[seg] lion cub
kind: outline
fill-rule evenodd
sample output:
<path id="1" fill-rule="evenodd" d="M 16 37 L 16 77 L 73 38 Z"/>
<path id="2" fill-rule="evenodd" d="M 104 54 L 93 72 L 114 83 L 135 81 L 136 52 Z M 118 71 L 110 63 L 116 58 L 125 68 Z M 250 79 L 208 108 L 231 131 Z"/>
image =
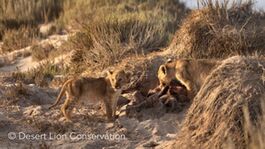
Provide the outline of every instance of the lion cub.
<path id="1" fill-rule="evenodd" d="M 64 103 L 61 108 L 61 110 L 66 120 L 71 121 L 70 114 L 73 108 L 78 102 L 87 100 L 94 101 L 103 101 L 105 105 L 106 113 L 108 120 L 112 120 L 115 119 L 116 113 L 116 109 L 117 101 L 121 93 L 121 89 L 114 89 L 116 85 L 122 83 L 123 79 L 124 80 L 128 78 L 117 78 L 119 77 L 126 76 L 124 75 L 120 75 L 118 76 L 114 73 L 108 70 L 107 77 L 96 78 L 86 77 L 73 78 L 68 80 L 64 83 L 55 103 L 51 106 L 48 108 L 52 108 L 56 106 L 65 93 L 66 95 L 66 99 Z"/>
<path id="2" fill-rule="evenodd" d="M 206 78 L 210 73 L 220 62 L 217 60 L 197 59 L 199 60 L 191 59 L 178 59 L 174 61 L 170 60 L 169 60 L 164 64 L 159 67 L 158 73 L 158 77 L 160 84 L 159 88 L 163 88 L 163 87 L 168 85 L 173 79 L 176 79 L 180 81 L 180 83 L 184 85 L 187 89 L 188 93 L 188 97 L 189 99 L 193 99 L 201 87 L 204 82 Z"/>

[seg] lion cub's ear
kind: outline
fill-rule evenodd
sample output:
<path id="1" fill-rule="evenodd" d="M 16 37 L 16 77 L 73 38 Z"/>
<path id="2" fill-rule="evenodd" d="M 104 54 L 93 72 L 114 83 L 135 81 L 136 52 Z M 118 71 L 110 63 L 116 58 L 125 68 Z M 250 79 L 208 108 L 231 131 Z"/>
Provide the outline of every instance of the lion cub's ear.
<path id="1" fill-rule="evenodd" d="M 107 73 L 109 74 L 113 74 L 113 70 L 108 70 Z"/>
<path id="2" fill-rule="evenodd" d="M 170 58 L 168 59 L 167 59 L 166 63 L 170 63 L 174 61 Z"/>
<path id="3" fill-rule="evenodd" d="M 107 76 L 111 76 L 113 74 L 113 70 L 109 70 L 106 72 Z"/>
<path id="4" fill-rule="evenodd" d="M 163 72 L 162 73 L 166 75 L 167 73 L 167 67 L 165 65 L 161 65 L 159 69 L 161 69 L 159 70 Z"/>

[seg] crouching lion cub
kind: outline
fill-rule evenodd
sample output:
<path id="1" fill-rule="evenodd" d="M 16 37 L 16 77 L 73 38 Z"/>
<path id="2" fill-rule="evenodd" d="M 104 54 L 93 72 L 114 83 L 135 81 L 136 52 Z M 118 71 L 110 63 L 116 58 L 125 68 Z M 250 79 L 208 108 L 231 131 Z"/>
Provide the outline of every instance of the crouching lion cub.
<path id="1" fill-rule="evenodd" d="M 168 59 L 167 63 L 160 66 L 158 72 L 158 77 L 160 84 L 159 88 L 163 88 L 165 86 L 169 85 L 170 82 L 174 79 L 175 79 L 179 80 L 181 84 L 183 84 L 186 88 L 188 92 L 188 97 L 189 99 L 193 99 L 196 94 L 199 90 L 204 82 L 206 78 L 215 67 L 216 66 L 220 63 L 218 60 L 212 60 L 200 59 L 196 60 L 186 59 L 178 59 L 174 61 Z"/>
<path id="2" fill-rule="evenodd" d="M 108 71 L 108 73 L 107 77 L 95 78 L 85 77 L 73 78 L 68 80 L 64 83 L 55 103 L 51 106 L 48 108 L 52 108 L 56 106 L 59 102 L 62 97 L 66 94 L 66 99 L 64 103 L 61 108 L 61 110 L 66 120 L 71 121 L 70 114 L 73 108 L 78 102 L 87 100 L 94 101 L 103 101 L 105 105 L 106 113 L 108 120 L 112 120 L 115 119 L 116 115 L 116 109 L 117 101 L 122 90 L 121 88 L 117 89 L 115 89 L 115 85 L 116 86 L 123 83 L 121 82 L 128 79 L 126 78 L 121 78 L 126 75 L 117 75 L 114 73 L 110 71 Z"/>

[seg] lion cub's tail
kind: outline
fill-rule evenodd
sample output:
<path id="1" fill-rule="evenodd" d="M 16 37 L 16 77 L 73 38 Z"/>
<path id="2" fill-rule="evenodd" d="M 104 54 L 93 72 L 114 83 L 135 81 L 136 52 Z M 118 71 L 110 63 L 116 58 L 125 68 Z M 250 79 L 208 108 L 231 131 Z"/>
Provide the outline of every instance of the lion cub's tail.
<path id="1" fill-rule="evenodd" d="M 63 85 L 61 90 L 57 98 L 55 103 L 48 108 L 50 109 L 56 106 L 59 102 L 63 96 L 65 92 L 66 88 L 66 87 L 72 80 L 73 79 L 66 81 Z"/>

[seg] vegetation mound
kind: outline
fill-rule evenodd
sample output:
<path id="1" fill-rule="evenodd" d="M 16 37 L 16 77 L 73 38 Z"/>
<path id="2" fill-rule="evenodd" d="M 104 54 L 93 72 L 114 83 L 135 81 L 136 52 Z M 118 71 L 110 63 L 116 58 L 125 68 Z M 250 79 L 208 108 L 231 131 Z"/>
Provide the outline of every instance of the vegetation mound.
<path id="1" fill-rule="evenodd" d="M 265 86 L 264 82 L 265 72 L 265 61 L 254 57 L 244 57 L 236 56 L 226 60 L 209 76 L 194 100 L 187 114 L 181 130 L 174 145 L 186 148 L 190 148 L 192 146 L 198 148 L 234 148 L 232 147 L 241 148 L 262 148 L 263 143 L 265 140 L 265 133 L 259 130 L 264 130 L 264 120 Z"/>
<path id="2" fill-rule="evenodd" d="M 228 3 L 209 0 L 204 0 L 202 9 L 193 10 L 187 17 L 183 22 L 180 28 L 176 33 L 174 38 L 171 43 L 168 50 L 181 57 L 204 58 L 226 58 L 233 55 L 245 55 L 255 53 L 264 54 L 265 44 L 265 34 L 264 25 L 265 19 L 264 12 L 260 11 L 258 12 L 253 10 L 251 1 L 244 3 Z"/>

